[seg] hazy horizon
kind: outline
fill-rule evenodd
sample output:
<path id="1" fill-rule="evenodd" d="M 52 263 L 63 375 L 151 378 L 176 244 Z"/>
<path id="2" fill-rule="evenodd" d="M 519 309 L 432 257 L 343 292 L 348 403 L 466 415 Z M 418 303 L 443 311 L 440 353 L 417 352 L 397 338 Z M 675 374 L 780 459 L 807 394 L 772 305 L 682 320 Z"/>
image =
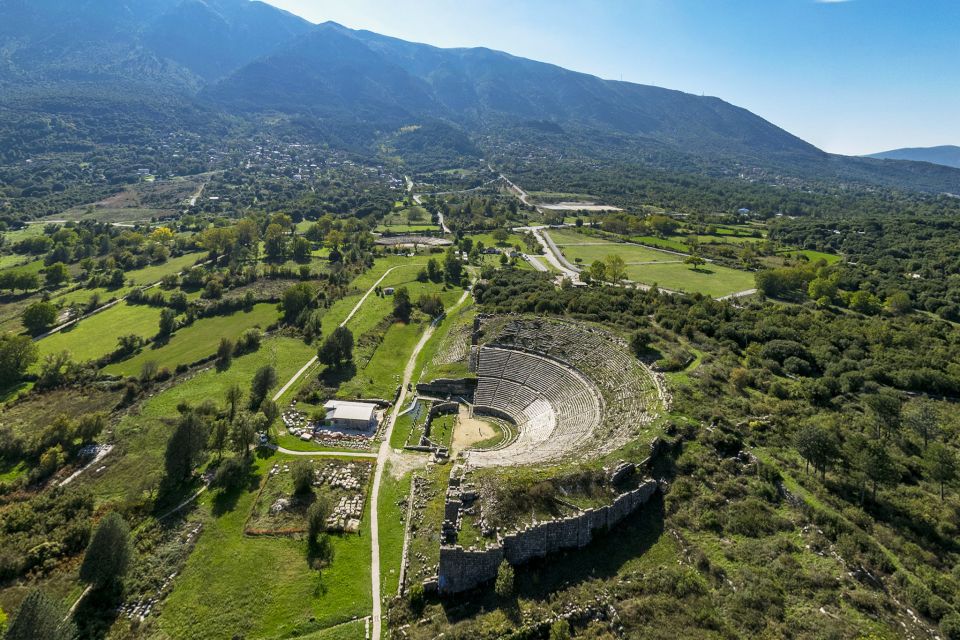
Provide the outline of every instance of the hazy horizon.
<path id="1" fill-rule="evenodd" d="M 721 5 L 706 0 L 607 2 L 600 6 L 581 0 L 516 3 L 494 0 L 460 4 L 444 0 L 425 0 L 412 7 L 379 0 L 359 0 L 348 4 L 317 0 L 265 0 L 314 22 L 332 20 L 350 27 L 443 47 L 483 46 L 607 78 L 658 86 L 717 97 L 749 110 L 826 151 L 860 156 L 903 147 L 924 147 L 960 144 L 960 124 L 953 115 L 960 109 L 960 85 L 946 82 L 960 61 L 952 26 L 960 22 L 960 5 L 938 0 L 915 7 L 892 0 L 789 0 L 773 3 L 757 0 L 739 0 Z"/>

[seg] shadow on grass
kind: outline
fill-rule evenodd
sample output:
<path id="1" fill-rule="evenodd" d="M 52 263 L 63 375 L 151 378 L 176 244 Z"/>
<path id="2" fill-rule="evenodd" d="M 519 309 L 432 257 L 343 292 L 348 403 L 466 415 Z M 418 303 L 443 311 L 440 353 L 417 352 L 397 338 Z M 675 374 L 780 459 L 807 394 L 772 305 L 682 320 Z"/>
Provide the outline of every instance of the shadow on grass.
<path id="1" fill-rule="evenodd" d="M 657 542 L 664 532 L 664 508 L 662 496 L 658 491 L 646 506 L 609 531 L 596 534 L 592 543 L 583 549 L 558 553 L 516 568 L 514 590 L 517 598 L 537 600 L 546 600 L 561 590 L 595 579 L 608 579 L 616 575 L 630 561 L 644 554 Z M 503 607 L 508 614 L 512 600 L 501 600 L 496 597 L 490 584 L 478 589 L 441 602 L 451 623 L 471 618 L 485 611 Z"/>
<path id="2" fill-rule="evenodd" d="M 260 483 L 260 476 L 255 472 L 255 468 L 251 465 L 242 481 L 236 486 L 217 490 L 212 500 L 212 505 L 211 512 L 214 517 L 219 517 L 234 510 L 241 496 L 247 493 L 258 490 Z"/>
<path id="3" fill-rule="evenodd" d="M 119 614 L 119 606 L 122 602 L 122 586 L 113 586 L 100 589 L 95 589 L 86 595 L 74 612 L 73 617 L 78 633 L 77 637 L 84 639 L 101 639 L 106 637 Z"/>
<path id="4" fill-rule="evenodd" d="M 320 374 L 320 378 L 323 382 L 325 386 L 332 387 L 337 387 L 346 382 L 352 379 L 356 376 L 357 370 L 355 363 L 351 361 L 343 364 L 337 367 L 328 367 Z"/>

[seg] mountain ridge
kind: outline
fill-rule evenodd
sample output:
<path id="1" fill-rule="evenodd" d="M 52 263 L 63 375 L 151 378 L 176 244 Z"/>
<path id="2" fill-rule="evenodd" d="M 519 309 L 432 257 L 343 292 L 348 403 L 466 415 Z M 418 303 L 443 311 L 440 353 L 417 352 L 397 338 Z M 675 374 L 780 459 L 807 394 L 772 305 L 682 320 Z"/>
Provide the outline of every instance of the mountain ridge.
<path id="1" fill-rule="evenodd" d="M 150 95 L 196 105 L 202 111 L 262 123 L 269 113 L 287 113 L 308 134 L 375 150 L 402 126 L 437 123 L 423 131 L 457 141 L 461 135 L 501 144 L 507 131 L 519 132 L 519 137 L 508 141 L 536 151 L 538 142 L 527 122 L 557 138 L 557 147 L 606 161 L 655 156 L 667 158 L 659 167 L 704 166 L 721 175 L 753 175 L 809 181 L 826 180 L 934 192 L 960 192 L 960 171 L 939 165 L 831 155 L 750 111 L 715 97 L 698 96 L 667 88 L 609 80 L 487 48 L 439 48 L 327 22 L 316 25 L 258 0 L 0 0 L 0 105 L 57 116 L 66 112 L 48 109 L 100 88 L 116 110 L 126 110 L 130 120 L 154 126 L 134 94 Z M 435 148 L 421 140 L 417 148 Z M 469 148 L 461 139 L 455 146 Z"/>
<path id="2" fill-rule="evenodd" d="M 956 168 L 960 168 L 960 146 L 952 145 L 940 145 L 929 147 L 911 147 L 901 148 L 870 154 L 864 157 L 889 160 L 904 160 L 918 162 L 923 162 Z"/>

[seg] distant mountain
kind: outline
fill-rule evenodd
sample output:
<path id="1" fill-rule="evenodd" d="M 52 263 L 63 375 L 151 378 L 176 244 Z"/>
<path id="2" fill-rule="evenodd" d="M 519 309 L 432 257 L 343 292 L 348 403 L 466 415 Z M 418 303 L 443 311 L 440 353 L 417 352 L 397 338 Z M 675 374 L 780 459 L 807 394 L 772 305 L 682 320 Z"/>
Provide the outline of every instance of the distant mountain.
<path id="1" fill-rule="evenodd" d="M 503 122 L 539 121 L 611 131 L 673 144 L 687 151 L 749 156 L 771 154 L 788 154 L 822 159 L 826 153 L 743 109 L 716 98 L 696 96 L 657 87 L 611 81 L 483 48 L 446 50 L 326 23 L 279 51 L 249 65 L 205 90 L 203 96 L 228 107 L 251 110 L 306 111 L 329 119 L 357 115 L 380 122 L 384 127 L 406 125 L 426 117 L 445 118 L 475 132 Z"/>
<path id="2" fill-rule="evenodd" d="M 270 52 L 311 29 L 311 23 L 261 2 L 242 0 L 0 0 L 0 82 L 19 87 L 65 87 L 93 83 L 103 86 L 122 84 L 150 84 L 158 90 L 194 93 L 207 82 L 227 74 Z"/>
<path id="3" fill-rule="evenodd" d="M 960 147 L 952 145 L 912 148 L 902 148 L 868 155 L 867 157 L 881 159 L 906 160 L 932 163 L 960 169 Z"/>
<path id="4" fill-rule="evenodd" d="M 317 26 L 262 2 L 246 0 L 0 0 L 0 113 L 14 114 L 0 124 L 0 144 L 28 153 L 21 132 L 28 128 L 41 149 L 63 148 L 63 141 L 46 130 L 46 117 L 55 116 L 65 137 L 75 126 L 88 145 L 103 139 L 139 139 L 135 132 L 171 130 L 181 126 L 214 130 L 228 122 L 278 122 L 266 115 L 287 114 L 282 121 L 302 133 L 338 145 L 416 157 L 428 164 L 501 153 L 539 153 L 544 143 L 564 155 L 579 155 L 601 161 L 626 162 L 788 183 L 799 180 L 875 184 L 915 190 L 960 193 L 960 170 L 927 164 L 830 155 L 752 113 L 714 97 L 697 96 L 658 87 L 612 81 L 484 48 L 444 49 L 326 23 Z"/>

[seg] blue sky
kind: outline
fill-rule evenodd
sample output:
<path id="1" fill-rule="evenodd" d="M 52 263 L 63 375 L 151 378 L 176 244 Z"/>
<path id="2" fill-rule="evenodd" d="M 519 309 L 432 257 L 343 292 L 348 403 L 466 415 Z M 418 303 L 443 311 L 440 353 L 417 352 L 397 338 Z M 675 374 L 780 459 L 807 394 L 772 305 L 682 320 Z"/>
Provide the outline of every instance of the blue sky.
<path id="1" fill-rule="evenodd" d="M 906 146 L 960 145 L 960 0 L 511 0 L 267 0 L 316 23 L 331 19 L 344 25 L 444 47 L 485 46 L 596 75 L 717 96 L 756 113 L 829 152 L 859 154 Z"/>

